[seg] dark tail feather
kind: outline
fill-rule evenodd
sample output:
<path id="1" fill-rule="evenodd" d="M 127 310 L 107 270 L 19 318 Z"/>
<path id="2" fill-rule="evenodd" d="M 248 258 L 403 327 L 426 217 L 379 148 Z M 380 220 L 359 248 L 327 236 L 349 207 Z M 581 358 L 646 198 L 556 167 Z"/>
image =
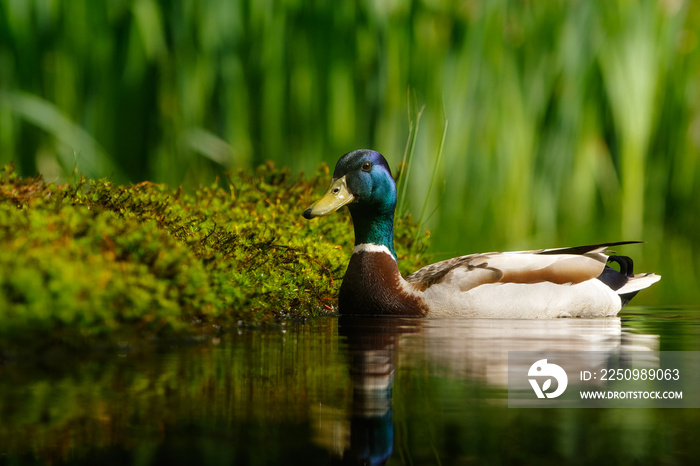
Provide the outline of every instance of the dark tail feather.
<path id="1" fill-rule="evenodd" d="M 620 269 L 619 272 L 610 266 L 606 265 L 603 271 L 598 277 L 599 279 L 613 290 L 616 291 L 624 286 L 634 275 L 633 270 L 634 266 L 633 261 L 630 257 L 624 256 L 612 255 L 608 257 L 608 263 L 615 262 L 619 265 Z M 622 308 L 629 303 L 629 302 L 639 291 L 628 292 L 630 293 L 621 294 Z"/>
<path id="2" fill-rule="evenodd" d="M 622 242 L 598 243 L 600 244 L 571 247 L 548 249 L 543 250 L 537 253 L 542 255 L 553 254 L 569 254 L 582 255 L 597 250 L 604 249 L 608 247 L 631 244 L 644 243 L 641 241 L 620 241 Z"/>

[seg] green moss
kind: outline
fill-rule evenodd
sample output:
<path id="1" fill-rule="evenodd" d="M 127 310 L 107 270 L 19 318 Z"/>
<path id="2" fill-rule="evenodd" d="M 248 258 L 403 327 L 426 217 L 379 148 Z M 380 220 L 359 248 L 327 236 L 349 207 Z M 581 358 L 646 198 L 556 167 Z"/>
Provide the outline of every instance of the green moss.
<path id="1" fill-rule="evenodd" d="M 77 346 L 94 341 L 122 341 L 170 333 L 205 331 L 239 324 L 331 314 L 335 312 L 337 291 L 352 248 L 352 230 L 348 214 L 308 222 L 299 215 L 328 184 L 328 167 L 323 167 L 310 178 L 296 177 L 269 164 L 252 173 L 238 172 L 225 184 L 218 182 L 188 195 L 151 182 L 119 187 L 108 180 L 89 180 L 81 176 L 73 184 L 57 185 L 45 182 L 41 177 L 19 178 L 9 166 L 0 171 L 0 346 L 10 347 L 17 344 L 50 345 L 61 342 Z M 407 218 L 397 221 L 397 250 L 406 270 L 416 269 L 426 245 L 426 237 L 414 243 L 415 225 Z"/>

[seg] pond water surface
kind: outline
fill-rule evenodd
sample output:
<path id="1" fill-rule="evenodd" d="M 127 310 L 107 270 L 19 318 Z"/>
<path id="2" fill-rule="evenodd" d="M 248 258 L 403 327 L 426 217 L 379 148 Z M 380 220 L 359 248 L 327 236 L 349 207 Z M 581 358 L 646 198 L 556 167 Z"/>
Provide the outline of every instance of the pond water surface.
<path id="1" fill-rule="evenodd" d="M 700 458 L 700 409 L 525 409 L 508 407 L 508 351 L 598 351 L 614 355 L 624 351 L 700 351 L 700 310 L 631 308 L 617 318 L 540 320 L 368 319 L 326 318 L 262 329 L 239 329 L 204 342 L 163 344 L 152 351 L 134 353 L 114 351 L 107 354 L 49 358 L 40 362 L 17 361 L 0 366 L 0 465 L 31 464 L 172 465 L 233 464 L 237 465 L 346 464 L 689 464 Z"/>

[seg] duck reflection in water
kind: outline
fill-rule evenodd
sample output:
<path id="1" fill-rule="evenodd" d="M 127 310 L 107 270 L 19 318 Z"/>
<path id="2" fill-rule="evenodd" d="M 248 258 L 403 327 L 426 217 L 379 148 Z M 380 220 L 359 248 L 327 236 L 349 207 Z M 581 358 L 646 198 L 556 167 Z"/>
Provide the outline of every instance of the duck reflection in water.
<path id="1" fill-rule="evenodd" d="M 348 351 L 349 367 L 353 388 L 349 442 L 338 464 L 383 465 L 393 454 L 394 430 L 392 411 L 392 393 L 396 364 L 396 346 L 401 335 L 419 332 L 423 321 L 418 319 L 403 319 L 380 317 L 341 317 L 339 321 L 339 334 L 346 339 Z"/>
<path id="2" fill-rule="evenodd" d="M 339 333 L 346 343 L 349 372 L 353 386 L 351 411 L 337 414 L 343 419 L 325 420 L 335 424 L 334 431 L 344 431 L 320 443 L 337 455 L 337 464 L 381 465 L 386 463 L 394 452 L 394 430 L 392 400 L 397 361 L 401 361 L 402 370 L 426 365 L 429 374 L 441 377 L 466 379 L 490 387 L 502 388 L 508 385 L 508 351 L 560 351 L 601 352 L 606 357 L 614 357 L 622 351 L 658 351 L 658 336 L 631 333 L 623 330 L 620 318 L 539 320 L 447 319 L 417 319 L 409 318 L 341 316 L 339 320 Z M 328 430 L 330 424 L 326 422 L 319 429 Z M 422 366 L 420 373 L 427 373 Z"/>

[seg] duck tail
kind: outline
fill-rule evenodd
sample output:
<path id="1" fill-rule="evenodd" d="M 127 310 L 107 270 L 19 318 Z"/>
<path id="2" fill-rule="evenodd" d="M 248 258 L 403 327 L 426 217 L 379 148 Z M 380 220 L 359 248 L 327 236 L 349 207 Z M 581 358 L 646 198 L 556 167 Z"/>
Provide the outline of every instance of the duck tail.
<path id="1" fill-rule="evenodd" d="M 633 262 L 631 258 L 623 256 L 612 255 L 608 257 L 608 263 L 615 262 L 619 265 L 620 270 L 618 271 L 608 265 L 606 265 L 603 271 L 598 278 L 616 292 L 621 298 L 623 307 L 641 290 L 646 288 L 659 281 L 661 276 L 652 273 L 634 274 L 633 269 Z"/>

